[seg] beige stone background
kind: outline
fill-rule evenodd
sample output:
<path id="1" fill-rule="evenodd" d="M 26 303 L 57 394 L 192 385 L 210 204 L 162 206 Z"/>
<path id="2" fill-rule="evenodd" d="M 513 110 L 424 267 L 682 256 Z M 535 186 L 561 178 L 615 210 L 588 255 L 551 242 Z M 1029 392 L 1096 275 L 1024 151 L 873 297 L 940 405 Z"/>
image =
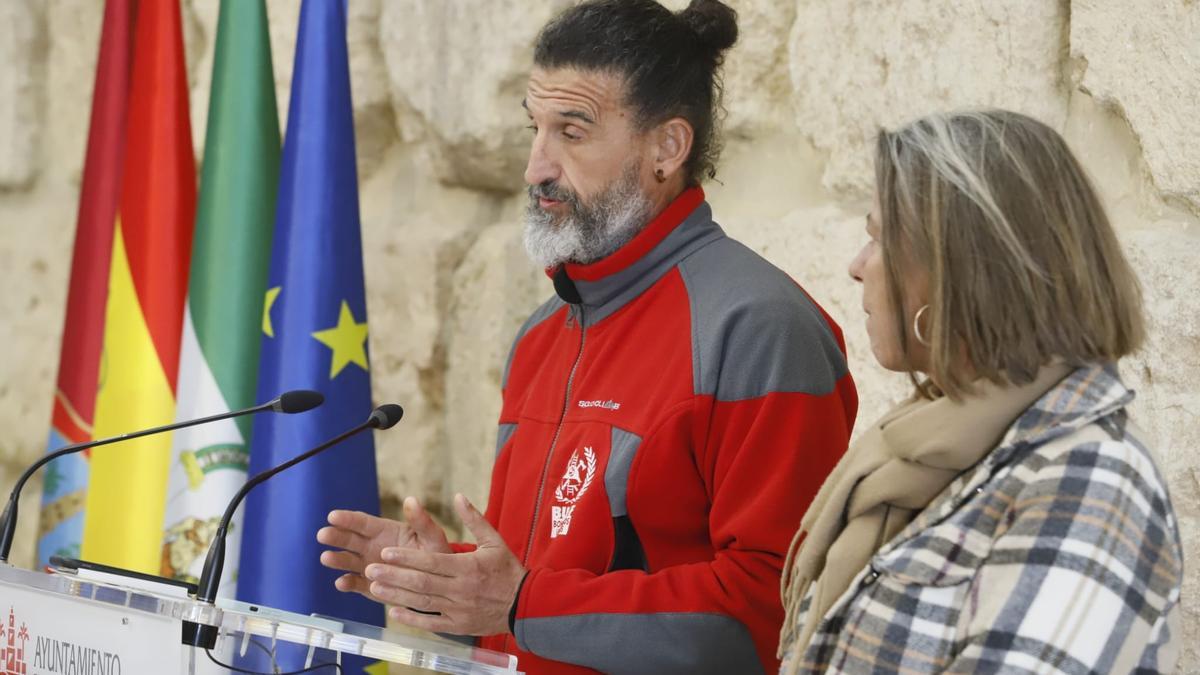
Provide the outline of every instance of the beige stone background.
<path id="1" fill-rule="evenodd" d="M 719 223 L 801 281 L 847 331 L 851 363 L 862 396 L 861 421 L 870 421 L 906 390 L 905 380 L 875 367 L 865 340 L 857 289 L 844 270 L 861 243 L 870 187 L 869 140 L 876 129 L 932 110 L 993 104 L 1030 113 L 1061 129 L 1098 184 L 1144 284 L 1153 331 L 1149 346 L 1122 369 L 1139 394 L 1135 409 L 1168 479 L 1190 564 L 1184 592 L 1185 636 L 1180 672 L 1200 672 L 1200 369 L 1200 1 L 1185 0 L 731 0 L 741 15 L 742 41 L 728 56 L 726 149 L 717 182 L 707 187 Z M 391 513 L 404 495 L 420 495 L 442 516 L 456 490 L 484 503 L 499 401 L 498 382 L 510 340 L 527 312 L 553 291 L 524 257 L 520 242 L 521 177 L 528 140 L 520 104 L 535 30 L 571 0 L 351 0 L 350 32 L 375 396 L 407 407 L 404 424 L 378 440 L 381 489 Z M 102 11 L 100 0 L 3 0 L 0 4 L 0 289 L 0 488 L 42 451 L 48 426 Z M 198 156 L 203 142 L 218 0 L 184 0 L 193 128 Z M 286 114 L 299 0 L 269 1 L 280 117 Z M 28 489 L 15 561 L 30 564 L 38 491 Z"/>

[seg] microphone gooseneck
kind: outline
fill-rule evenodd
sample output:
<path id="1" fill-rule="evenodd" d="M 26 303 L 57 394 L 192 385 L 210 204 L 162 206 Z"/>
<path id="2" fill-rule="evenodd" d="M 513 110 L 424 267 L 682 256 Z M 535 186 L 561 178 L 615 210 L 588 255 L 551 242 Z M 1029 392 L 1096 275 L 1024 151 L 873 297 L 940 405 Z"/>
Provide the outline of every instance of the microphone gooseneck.
<path id="1" fill-rule="evenodd" d="M 289 414 L 307 411 L 320 405 L 325 399 L 319 392 L 305 390 L 288 391 L 274 400 L 244 409 L 127 433 L 117 436 L 66 446 L 43 456 L 28 467 L 16 481 L 0 520 L 0 563 L 6 563 L 13 543 L 18 515 L 18 503 L 20 494 L 26 482 L 41 467 L 57 458 L 92 448 L 236 417 L 269 411 Z"/>
<path id="2" fill-rule="evenodd" d="M 236 510 L 250 490 L 277 474 L 326 450 L 368 429 L 387 429 L 398 423 L 404 414 L 401 406 L 394 404 L 385 404 L 374 409 L 367 420 L 319 445 L 312 449 L 276 466 L 265 470 L 248 479 L 229 502 L 215 532 L 200 576 L 196 598 L 210 604 L 215 602 L 223 569 L 225 553 L 225 541 L 229 525 Z M 215 634 L 197 634 L 189 637 L 196 641 L 187 643 L 211 648 L 210 639 L 215 643 Z"/>

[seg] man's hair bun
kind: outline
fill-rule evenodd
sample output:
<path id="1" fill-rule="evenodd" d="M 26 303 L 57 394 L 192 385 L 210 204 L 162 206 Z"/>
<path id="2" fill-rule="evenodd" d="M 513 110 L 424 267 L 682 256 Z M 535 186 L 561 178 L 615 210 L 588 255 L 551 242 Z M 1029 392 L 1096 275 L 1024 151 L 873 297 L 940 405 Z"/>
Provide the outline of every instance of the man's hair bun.
<path id="1" fill-rule="evenodd" d="M 719 0 L 691 0 L 687 8 L 678 14 L 679 18 L 695 32 L 703 44 L 708 47 L 715 56 L 719 57 L 721 53 L 730 48 L 736 43 L 738 37 L 737 12 Z"/>

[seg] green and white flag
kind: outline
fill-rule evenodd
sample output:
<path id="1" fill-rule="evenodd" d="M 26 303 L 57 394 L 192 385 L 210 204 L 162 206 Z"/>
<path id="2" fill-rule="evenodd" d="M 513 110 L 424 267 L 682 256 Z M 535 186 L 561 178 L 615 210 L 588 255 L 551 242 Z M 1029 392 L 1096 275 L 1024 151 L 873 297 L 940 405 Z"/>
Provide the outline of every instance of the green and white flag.
<path id="1" fill-rule="evenodd" d="M 222 0 L 220 5 L 206 139 L 181 349 L 176 418 L 189 419 L 254 405 L 279 170 L 280 139 L 266 9 L 263 0 Z M 178 431 L 174 436 L 163 537 L 162 574 L 194 582 L 199 575 L 212 535 L 229 499 L 244 483 L 249 461 L 250 417 L 244 417 Z M 240 544 L 240 518 L 235 518 L 228 540 L 221 595 L 234 595 Z"/>

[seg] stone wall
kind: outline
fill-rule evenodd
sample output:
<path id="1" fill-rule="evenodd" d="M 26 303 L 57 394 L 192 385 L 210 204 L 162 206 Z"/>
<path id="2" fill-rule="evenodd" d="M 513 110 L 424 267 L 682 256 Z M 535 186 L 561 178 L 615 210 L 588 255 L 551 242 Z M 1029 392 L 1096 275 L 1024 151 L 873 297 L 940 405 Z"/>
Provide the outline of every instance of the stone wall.
<path id="1" fill-rule="evenodd" d="M 727 147 L 718 180 L 707 188 L 719 221 L 731 232 L 799 279 L 847 330 L 851 361 L 862 395 L 861 419 L 868 422 L 906 391 L 906 381 L 873 365 L 862 326 L 858 290 L 844 270 L 860 243 L 870 187 L 869 141 L 874 130 L 931 110 L 992 104 L 1028 112 L 1061 129 L 1099 185 L 1144 284 L 1152 323 L 1151 344 L 1123 368 L 1139 395 L 1135 408 L 1169 480 L 1190 561 L 1200 560 L 1200 301 L 1200 29 L 1200 5 L 1193 0 L 1000 0 L 982 4 L 937 0 L 733 0 L 741 15 L 742 41 L 727 59 Z M 525 259 L 520 245 L 521 175 L 527 141 L 520 104 L 535 30 L 570 0 L 352 0 L 349 27 L 360 169 L 376 399 L 401 401 L 409 412 L 400 428 L 379 438 L 381 489 L 392 512 L 403 495 L 418 495 L 443 516 L 455 490 L 484 503 L 499 402 L 498 382 L 509 342 L 524 315 L 552 290 Z M 0 486 L 43 449 L 48 424 L 102 7 L 96 0 L 4 0 L 0 5 L 0 296 L 0 340 L 9 356 L 0 366 Z M 218 0 L 184 0 L 194 135 L 202 148 Z M 281 118 L 286 114 L 299 0 L 271 0 L 269 6 Z M 1191 572 L 1185 587 L 1185 634 L 1182 672 L 1200 672 L 1200 575 Z M 30 563 L 37 494 L 29 490 L 16 561 Z"/>

